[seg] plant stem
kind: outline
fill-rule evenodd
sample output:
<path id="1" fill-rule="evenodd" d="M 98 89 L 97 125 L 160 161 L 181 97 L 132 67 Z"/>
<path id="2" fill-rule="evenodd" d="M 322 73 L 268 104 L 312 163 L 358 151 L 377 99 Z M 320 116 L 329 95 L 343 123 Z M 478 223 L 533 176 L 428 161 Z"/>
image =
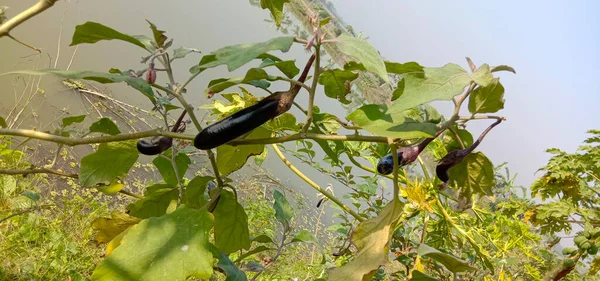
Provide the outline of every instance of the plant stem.
<path id="1" fill-rule="evenodd" d="M 399 196 L 399 192 L 398 173 L 398 168 L 399 164 L 398 157 L 392 157 L 393 159 L 393 191 L 394 199 L 392 200 L 398 200 Z M 394 144 L 390 144 L 390 148 L 392 152 L 396 152 L 398 148 L 397 144 L 393 143 Z"/>
<path id="2" fill-rule="evenodd" d="M 41 205 L 39 206 L 31 207 L 12 214 L 8 216 L 1 219 L 0 218 L 0 223 L 1 223 L 12 218 L 13 217 L 28 213 L 34 211 L 41 209 L 46 209 L 51 207 L 55 205 Z"/>
<path id="3" fill-rule="evenodd" d="M 35 169 L 21 170 L 16 170 L 0 169 L 0 174 L 11 175 L 21 175 L 25 176 L 31 174 L 40 174 L 42 173 L 47 174 L 51 174 L 68 177 L 74 178 L 78 178 L 78 174 L 71 174 L 60 171 L 44 168 L 33 168 Z"/>
<path id="4" fill-rule="evenodd" d="M 318 78 L 320 74 L 320 42 L 315 45 L 315 66 L 313 77 L 312 85 L 309 91 L 309 96 L 307 116 L 306 123 L 302 128 L 301 133 L 305 134 L 309 127 L 312 120 L 313 111 L 314 103 L 314 99 L 318 82 Z"/>
<path id="5" fill-rule="evenodd" d="M 271 144 L 276 153 L 283 162 L 295 173 L 306 182 L 319 192 L 335 203 L 359 221 L 363 221 L 365 220 L 334 196 L 322 188 L 304 174 L 289 162 L 279 149 L 276 144 Z"/>
<path id="6" fill-rule="evenodd" d="M 9 36 L 10 31 L 31 18 L 35 16 L 52 7 L 58 0 L 39 0 L 36 4 L 3 23 L 0 27 L 0 38 L 4 36 Z"/>

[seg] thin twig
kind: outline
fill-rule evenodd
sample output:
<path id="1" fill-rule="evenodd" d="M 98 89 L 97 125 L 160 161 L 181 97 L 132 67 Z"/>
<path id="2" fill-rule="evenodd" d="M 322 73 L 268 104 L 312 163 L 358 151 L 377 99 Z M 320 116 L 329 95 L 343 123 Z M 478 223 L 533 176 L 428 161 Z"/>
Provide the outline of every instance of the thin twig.
<path id="1" fill-rule="evenodd" d="M 9 36 L 10 31 L 31 18 L 41 13 L 47 9 L 53 6 L 58 0 L 39 0 L 36 4 L 3 23 L 0 27 L 0 38 L 4 36 Z"/>

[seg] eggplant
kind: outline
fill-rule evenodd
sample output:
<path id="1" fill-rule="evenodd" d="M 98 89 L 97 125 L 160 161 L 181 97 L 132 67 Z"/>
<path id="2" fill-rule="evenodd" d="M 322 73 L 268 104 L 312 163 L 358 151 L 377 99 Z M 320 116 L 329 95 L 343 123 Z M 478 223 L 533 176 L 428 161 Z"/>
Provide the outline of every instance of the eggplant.
<path id="1" fill-rule="evenodd" d="M 209 150 L 225 144 L 250 132 L 270 120 L 286 112 L 291 108 L 294 99 L 301 87 L 297 84 L 293 84 L 288 91 L 283 91 L 277 92 L 265 98 L 252 106 L 243 109 L 227 117 L 216 122 L 205 128 L 199 133 L 196 136 L 193 143 L 194 147 L 203 150 Z M 298 81 L 304 83 L 315 57 L 314 53 L 307 63 Z"/>
<path id="2" fill-rule="evenodd" d="M 471 146 L 465 149 L 461 150 L 455 150 L 450 152 L 441 159 L 436 167 L 436 175 L 443 183 L 447 183 L 449 181 L 449 177 L 448 173 L 449 169 L 462 162 L 466 156 L 467 156 L 479 145 L 490 130 L 501 122 L 502 122 L 502 119 L 498 119 L 498 120 L 487 128 Z"/>
<path id="3" fill-rule="evenodd" d="M 139 152 L 145 155 L 156 155 L 161 153 L 165 151 L 172 146 L 173 142 L 172 138 L 162 136 L 158 136 L 150 139 L 151 140 L 142 139 L 138 140 L 137 144 L 137 148 Z"/>
<path id="4" fill-rule="evenodd" d="M 425 139 L 425 140 L 417 145 L 405 147 L 402 147 L 397 150 L 398 163 L 398 167 L 405 166 L 415 161 L 420 154 L 430 142 L 434 140 L 443 131 L 438 131 L 434 137 Z M 377 165 L 377 170 L 379 174 L 386 175 L 390 175 L 393 171 L 393 161 L 392 154 L 389 154 L 380 159 Z"/>

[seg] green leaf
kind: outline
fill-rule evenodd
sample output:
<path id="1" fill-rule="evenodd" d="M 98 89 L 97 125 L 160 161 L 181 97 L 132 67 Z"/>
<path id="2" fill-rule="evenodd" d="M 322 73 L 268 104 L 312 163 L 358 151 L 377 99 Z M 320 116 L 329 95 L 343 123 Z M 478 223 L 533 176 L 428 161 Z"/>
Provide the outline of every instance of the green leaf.
<path id="1" fill-rule="evenodd" d="M 108 185 L 100 185 L 95 187 L 101 192 L 108 195 L 113 195 L 117 193 L 122 190 L 124 186 L 123 184 L 117 181 L 114 182 Z"/>
<path id="2" fill-rule="evenodd" d="M 5 119 L 2 117 L 0 117 L 0 127 L 3 128 L 7 128 L 8 126 Z"/>
<path id="3" fill-rule="evenodd" d="M 205 91 L 206 94 L 213 94 L 221 92 L 226 89 L 239 84 L 250 84 L 256 86 L 260 88 L 267 88 L 271 85 L 266 81 L 259 83 L 255 82 L 269 78 L 269 76 L 263 69 L 257 68 L 252 68 L 247 71 L 245 78 L 239 77 L 227 79 L 219 79 L 213 80 L 209 83 L 209 87 Z"/>
<path id="4" fill-rule="evenodd" d="M 270 243 L 274 244 L 274 242 L 272 238 L 266 235 L 262 234 L 252 238 L 251 241 L 251 242 L 266 243 Z"/>
<path id="5" fill-rule="evenodd" d="M 472 267 L 465 261 L 463 261 L 453 256 L 439 251 L 425 244 L 421 244 L 417 250 L 417 254 L 423 257 L 429 257 L 437 261 L 442 264 L 450 271 L 454 273 L 468 271 L 472 270 L 476 270 L 476 268 Z"/>
<path id="6" fill-rule="evenodd" d="M 296 68 L 295 62 L 294 60 L 282 61 L 275 61 L 270 58 L 265 58 L 259 67 L 262 68 L 273 66 L 277 68 L 285 75 L 289 78 L 292 78 L 297 75 L 300 71 L 300 70 L 297 66 Z"/>
<path id="7" fill-rule="evenodd" d="M 302 230 L 299 232 L 293 237 L 292 242 L 302 242 L 316 244 L 318 243 L 316 238 L 313 235 L 313 234 L 306 230 Z"/>
<path id="8" fill-rule="evenodd" d="M 350 93 L 350 82 L 358 78 L 358 74 L 352 72 L 347 70 L 336 69 L 324 71 L 321 75 L 320 74 L 318 83 L 324 86 L 324 90 L 326 95 L 331 98 L 339 100 L 342 104 L 349 104 L 352 102 L 350 100 L 346 99 L 346 95 Z"/>
<path id="9" fill-rule="evenodd" d="M 329 17 L 327 18 L 326 18 L 322 20 L 320 20 L 319 25 L 319 27 L 321 27 L 327 24 L 331 21 L 331 18 Z"/>
<path id="10" fill-rule="evenodd" d="M 157 29 L 156 25 L 151 22 L 147 20 L 146 20 L 149 24 L 153 34 L 155 42 L 159 48 L 163 48 L 164 46 L 165 41 L 167 40 L 167 36 L 163 34 L 166 32 L 165 31 L 159 30 Z"/>
<path id="11" fill-rule="evenodd" d="M 201 211 L 191 209 L 183 205 L 170 214 L 161 217 L 147 219 L 132 227 L 123 238 L 120 246 L 115 249 L 112 253 L 97 266 L 90 279 L 99 281 L 120 280 L 155 280 L 168 281 L 185 280 L 191 276 L 202 279 L 209 279 L 213 273 L 213 257 L 209 250 L 209 232 L 213 224 L 213 216 L 205 210 Z"/>
<path id="12" fill-rule="evenodd" d="M 107 243 L 124 231 L 130 226 L 139 223 L 141 220 L 138 218 L 132 217 L 125 213 L 113 211 L 110 218 L 106 217 L 100 217 L 93 220 L 91 224 L 92 228 L 96 233 L 94 240 L 98 243 Z"/>
<path id="13" fill-rule="evenodd" d="M 498 65 L 500 66 L 496 66 L 491 69 L 491 72 L 506 71 L 512 72 L 512 73 L 516 74 L 516 72 L 514 68 L 510 66 L 506 65 Z"/>
<path id="14" fill-rule="evenodd" d="M 35 202 L 40 200 L 38 199 L 42 198 L 41 197 L 39 193 L 29 190 L 25 190 L 24 192 L 23 190 L 23 195 Z"/>
<path id="15" fill-rule="evenodd" d="M 219 201 L 214 212 L 215 221 L 214 232 L 215 245 L 220 251 L 228 254 L 242 249 L 246 250 L 250 248 L 250 241 L 248 225 L 248 218 L 242 205 L 236 201 L 236 199 L 233 193 L 229 191 L 223 190 L 221 193 Z"/>
<path id="16" fill-rule="evenodd" d="M 415 73 L 423 73 L 424 69 L 424 67 L 415 62 L 408 62 L 403 64 L 401 63 L 391 62 L 385 61 L 385 66 L 388 73 L 398 74 Z"/>
<path id="17" fill-rule="evenodd" d="M 351 237 L 352 242 L 357 247 L 358 252 L 352 261 L 340 267 L 331 269 L 328 273 L 328 281 L 362 281 L 364 276 L 368 276 L 374 273 L 381 266 L 387 263 L 389 259 L 388 255 L 389 253 L 391 235 L 393 230 L 399 222 L 402 212 L 404 204 L 396 199 L 383 208 L 377 216 L 362 222 L 358 225 Z"/>
<path id="18" fill-rule="evenodd" d="M 405 86 L 402 94 L 394 102 L 388 110 L 388 114 L 398 113 L 416 106 L 436 100 L 450 100 L 455 96 L 461 94 L 466 86 L 472 81 L 471 75 L 461 67 L 455 64 L 447 64 L 441 68 L 424 68 L 424 75 L 417 73 L 405 74 L 403 79 Z"/>
<path id="19" fill-rule="evenodd" d="M 207 201 L 204 195 L 207 188 L 208 183 L 213 179 L 213 177 L 207 176 L 196 176 L 188 183 L 185 189 L 185 199 L 186 205 L 197 209 L 203 207 L 207 202 Z"/>
<path id="20" fill-rule="evenodd" d="M 260 3 L 262 9 L 269 9 L 270 12 L 274 20 L 277 27 L 278 28 L 279 28 L 283 19 L 283 11 L 284 5 L 285 3 L 289 3 L 290 0 L 261 0 Z"/>
<path id="21" fill-rule="evenodd" d="M 142 48 L 146 49 L 146 46 L 139 40 L 129 35 L 124 34 L 117 31 L 109 27 L 103 25 L 99 23 L 89 21 L 81 25 L 77 25 L 74 32 L 70 46 L 74 46 L 80 44 L 86 43 L 91 44 L 104 40 L 121 40 L 138 46 Z"/>
<path id="22" fill-rule="evenodd" d="M 283 194 L 279 190 L 274 190 L 273 194 L 274 202 L 273 207 L 276 213 L 275 214 L 276 219 L 283 225 L 285 230 L 289 230 L 291 220 L 294 215 L 293 210 L 289 203 Z"/>
<path id="23" fill-rule="evenodd" d="M 485 87 L 489 85 L 493 82 L 494 78 L 491 72 L 490 71 L 489 65 L 485 64 L 484 64 L 476 70 L 472 75 L 472 78 L 474 82 L 483 87 Z"/>
<path id="24" fill-rule="evenodd" d="M 181 180 L 187 171 L 189 166 L 191 162 L 190 158 L 184 153 L 178 153 L 175 157 L 175 161 L 177 168 L 178 173 L 176 174 L 169 156 L 166 156 L 170 159 L 160 156 L 156 157 L 153 161 L 153 163 L 159 171 L 164 181 L 169 185 L 174 187 L 178 186 L 179 182 L 177 178 L 178 174 Z"/>
<path id="25" fill-rule="evenodd" d="M 481 195 L 493 195 L 492 189 L 495 183 L 494 174 L 494 166 L 484 154 L 480 152 L 474 152 L 466 156 L 462 162 L 453 167 L 449 170 L 450 184 L 460 186 L 466 197 L 470 197 L 474 193 Z"/>
<path id="26" fill-rule="evenodd" d="M 439 280 L 432 277 L 421 272 L 417 270 L 413 270 L 411 279 L 408 281 L 439 281 Z"/>
<path id="27" fill-rule="evenodd" d="M 343 34 L 337 38 L 337 43 L 341 52 L 351 57 L 353 57 L 363 64 L 366 69 L 367 70 L 376 74 L 387 83 L 389 83 L 389 79 L 385 64 L 377 50 L 367 41 L 363 39 L 355 38 L 346 34 Z"/>
<path id="28" fill-rule="evenodd" d="M 219 256 L 217 266 L 222 269 L 225 273 L 226 277 L 225 281 L 247 281 L 247 277 L 244 271 L 240 270 L 227 256 L 226 254 L 220 252 Z"/>
<path id="29" fill-rule="evenodd" d="M 193 48 L 190 48 L 184 47 L 183 46 L 173 50 L 173 55 L 171 59 L 171 61 L 173 61 L 177 59 L 181 59 L 186 57 L 188 54 L 193 53 L 201 53 L 201 51 L 197 49 Z"/>
<path id="30" fill-rule="evenodd" d="M 80 123 L 84 121 L 87 115 L 80 115 L 78 116 L 72 116 L 66 117 L 62 119 L 62 126 L 65 127 L 66 127 L 75 123 Z"/>
<path id="31" fill-rule="evenodd" d="M 117 135 L 121 133 L 117 126 L 113 121 L 108 118 L 104 117 L 106 118 L 102 118 L 98 121 L 93 123 L 89 128 L 90 132 L 94 132 L 103 133 L 111 135 Z"/>
<path id="32" fill-rule="evenodd" d="M 217 163 L 218 169 L 222 176 L 226 176 L 242 168 L 245 164 L 250 156 L 260 155 L 264 149 L 264 144 L 258 144 L 256 145 L 246 145 L 238 146 L 222 145 L 217 148 Z M 262 127 L 258 127 L 251 132 L 246 139 L 256 139 L 269 138 L 272 132 Z"/>
<path id="33" fill-rule="evenodd" d="M 177 203 L 178 197 L 178 189 L 164 184 L 156 184 L 148 187 L 144 198 L 128 205 L 127 208 L 130 212 L 129 214 L 132 216 L 144 219 L 152 217 L 159 217 L 165 215 L 170 206 Z"/>
<path id="34" fill-rule="evenodd" d="M 460 139 L 458 139 L 454 133 L 450 132 L 446 133 L 444 137 L 444 141 L 447 151 L 450 151 L 462 149 L 472 145 L 474 140 L 473 137 L 469 131 L 463 129 L 459 129 L 454 124 L 454 130 L 457 131 L 458 135 Z M 462 147 L 459 142 L 462 141 L 463 145 Z"/>
<path id="35" fill-rule="evenodd" d="M 273 131 L 284 131 L 286 130 L 297 131 L 300 129 L 296 122 L 298 122 L 297 121 L 294 115 L 288 112 L 285 113 L 273 119 L 266 123 L 265 122 L 265 127 L 270 130 Z"/>
<path id="36" fill-rule="evenodd" d="M 128 173 L 130 169 L 137 160 L 139 156 L 136 146 L 136 140 L 100 144 L 97 151 L 91 154 L 87 155 L 81 159 L 81 168 L 79 174 L 79 178 L 81 186 L 93 186 L 100 183 L 108 183 L 118 178 L 123 177 Z"/>
<path id="37" fill-rule="evenodd" d="M 264 161 L 265 160 L 268 153 L 268 150 L 266 146 L 265 146 L 263 151 L 260 155 L 254 156 L 254 158 L 256 165 L 261 166 Z"/>
<path id="38" fill-rule="evenodd" d="M 498 78 L 495 78 L 492 83 L 487 86 L 483 87 L 479 87 L 473 91 L 469 98 L 469 104 L 468 106 L 469 110 L 472 114 L 479 113 L 494 113 L 504 108 L 504 87 L 500 83 Z"/>
<path id="39" fill-rule="evenodd" d="M 369 104 L 359 108 L 346 117 L 347 119 L 352 121 L 359 126 L 373 134 L 383 136 L 394 138 L 401 138 L 406 139 L 422 137 L 432 137 L 436 132 L 436 127 L 435 123 L 425 122 L 422 123 L 410 118 L 406 118 L 403 113 L 397 114 L 398 113 L 390 114 L 386 113 L 386 107 L 382 105 Z"/>
<path id="40" fill-rule="evenodd" d="M 190 72 L 195 73 L 203 70 L 221 65 L 226 64 L 230 72 L 242 66 L 261 55 L 270 51 L 278 50 L 286 53 L 290 48 L 294 41 L 294 36 L 287 36 L 285 37 L 277 37 L 267 41 L 259 43 L 233 45 L 222 48 L 207 56 L 204 56 L 199 65 L 190 69 Z"/>
<path id="41" fill-rule="evenodd" d="M 258 253 L 270 250 L 276 250 L 275 248 L 271 248 L 264 246 L 259 246 L 255 248 L 247 252 L 246 252 L 238 257 L 235 262 L 237 263 L 245 258 L 255 254 Z"/>
<path id="42" fill-rule="evenodd" d="M 98 72 L 88 71 L 65 71 L 49 69 L 44 69 L 40 70 L 30 70 L 16 71 L 0 74 L 0 76 L 5 75 L 12 74 L 41 75 L 52 74 L 60 77 L 74 79 L 81 79 L 94 81 L 105 84 L 125 82 L 130 86 L 146 95 L 151 101 L 154 101 L 154 95 L 150 83 L 141 78 L 136 78 L 118 74 Z"/>

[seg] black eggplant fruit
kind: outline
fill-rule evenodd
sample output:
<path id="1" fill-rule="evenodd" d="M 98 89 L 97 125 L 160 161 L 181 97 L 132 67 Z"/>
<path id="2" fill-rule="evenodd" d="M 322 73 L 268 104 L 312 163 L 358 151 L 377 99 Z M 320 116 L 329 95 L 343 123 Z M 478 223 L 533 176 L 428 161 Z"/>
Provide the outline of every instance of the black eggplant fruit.
<path id="1" fill-rule="evenodd" d="M 439 161 L 436 167 L 436 175 L 442 182 L 446 183 L 449 181 L 449 177 L 448 173 L 449 169 L 458 164 L 462 162 L 466 156 L 470 154 L 481 142 L 490 130 L 497 125 L 502 122 L 502 119 L 498 119 L 498 120 L 487 128 L 471 146 L 465 149 L 452 151 L 450 152 Z"/>
<path id="2" fill-rule="evenodd" d="M 397 151 L 398 162 L 398 166 L 401 167 L 409 164 L 415 161 L 419 155 L 431 141 L 432 141 L 443 131 L 438 131 L 434 137 L 425 139 L 425 140 L 417 145 L 399 148 Z M 379 174 L 386 175 L 390 175 L 393 171 L 393 161 L 392 154 L 389 154 L 380 159 L 377 165 L 377 170 Z"/>
<path id="3" fill-rule="evenodd" d="M 169 137 L 161 136 L 157 136 L 149 139 L 150 140 L 142 139 L 138 140 L 137 145 L 137 151 L 145 155 L 156 155 L 161 153 L 165 151 L 171 147 L 173 143 L 173 139 Z M 183 122 L 182 122 L 186 112 L 184 110 L 178 119 L 172 129 L 173 132 L 182 132 L 185 130 L 185 126 L 182 126 Z"/>
<path id="4" fill-rule="evenodd" d="M 294 99 L 300 89 L 300 85 L 295 84 L 287 91 L 283 91 L 277 92 L 265 98 L 252 106 L 243 109 L 227 117 L 216 122 L 205 128 L 195 137 L 193 145 L 197 148 L 203 150 L 207 150 L 215 148 L 231 141 L 250 132 L 270 120 L 286 112 L 291 108 Z M 314 53 L 307 63 L 303 72 L 297 81 L 304 82 L 315 58 Z"/>

